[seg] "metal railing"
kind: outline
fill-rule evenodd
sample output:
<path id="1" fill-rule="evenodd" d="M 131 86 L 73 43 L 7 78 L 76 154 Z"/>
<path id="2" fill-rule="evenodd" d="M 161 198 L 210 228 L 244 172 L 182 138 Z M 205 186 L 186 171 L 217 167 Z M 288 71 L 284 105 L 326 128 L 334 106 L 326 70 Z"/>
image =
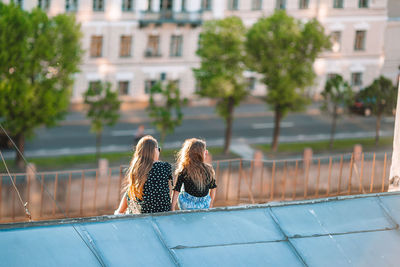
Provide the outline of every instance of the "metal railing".
<path id="1" fill-rule="evenodd" d="M 227 206 L 275 201 L 295 200 L 355 194 L 382 192 L 387 191 L 390 160 L 388 154 L 361 154 L 356 157 L 352 154 L 316 158 L 307 161 L 299 160 L 272 160 L 268 161 L 239 159 L 214 161 L 213 165 L 216 173 L 217 191 L 215 202 L 215 206 Z M 110 214 L 117 208 L 121 197 L 125 171 L 125 166 L 120 166 L 101 173 L 98 169 L 52 172 L 41 172 L 34 174 L 18 173 L 12 174 L 12 178 L 21 194 L 24 201 L 28 202 L 28 207 L 32 215 L 32 220 L 44 220 L 69 217 L 83 217 Z M 16 193 L 7 174 L 0 174 L 0 223 L 26 221 L 24 210 L 16 198 Z"/>

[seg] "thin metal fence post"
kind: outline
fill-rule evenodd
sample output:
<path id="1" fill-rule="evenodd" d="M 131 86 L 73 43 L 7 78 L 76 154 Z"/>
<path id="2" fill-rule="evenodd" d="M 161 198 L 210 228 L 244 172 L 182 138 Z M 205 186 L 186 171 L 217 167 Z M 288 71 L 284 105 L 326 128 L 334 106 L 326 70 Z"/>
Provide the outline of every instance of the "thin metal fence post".
<path id="1" fill-rule="evenodd" d="M 343 155 L 341 155 L 340 162 L 340 166 L 339 177 L 338 184 L 337 195 L 340 195 L 341 191 L 341 182 L 342 178 L 343 164 Z"/>
<path id="2" fill-rule="evenodd" d="M 329 157 L 329 161 L 328 174 L 328 184 L 327 189 L 326 196 L 329 196 L 330 192 L 331 181 L 332 167 L 332 157 Z"/>
<path id="3" fill-rule="evenodd" d="M 360 176 L 359 181 L 360 179 L 359 186 L 359 191 L 360 193 L 364 190 L 363 185 L 363 176 L 364 160 L 364 153 L 362 153 L 361 163 L 360 172 Z"/>
<path id="4" fill-rule="evenodd" d="M 43 203 L 44 193 L 43 195 L 44 191 L 44 174 L 42 174 L 41 177 L 41 197 L 40 212 L 40 217 L 42 217 L 43 213 Z"/>
<path id="5" fill-rule="evenodd" d="M 285 198 L 286 192 L 286 188 L 287 172 L 287 163 L 285 160 L 284 164 L 283 177 L 282 191 L 281 198 L 283 201 Z"/>
<path id="6" fill-rule="evenodd" d="M 53 206 L 52 215 L 55 216 L 56 206 L 57 197 L 57 193 L 58 177 L 58 173 L 55 174 L 54 190 L 54 197 Z"/>
<path id="7" fill-rule="evenodd" d="M 263 191 L 264 187 L 264 163 L 262 162 L 261 170 L 260 175 L 260 199 L 262 199 L 264 190 Z"/>
<path id="8" fill-rule="evenodd" d="M 2 217 L 2 183 L 3 177 L 4 176 L 0 175 L 0 220 Z"/>
<path id="9" fill-rule="evenodd" d="M 274 184 L 275 174 L 275 170 L 276 164 L 274 159 L 272 169 L 271 181 L 270 196 L 270 197 L 271 202 L 274 198 Z"/>
<path id="10" fill-rule="evenodd" d="M 109 168 L 108 178 L 107 185 L 106 200 L 105 209 L 107 210 L 109 206 L 109 202 L 110 188 L 111 178 L 112 174 L 112 170 L 113 169 Z"/>
<path id="11" fill-rule="evenodd" d="M 320 176 L 320 170 L 321 166 L 320 159 L 318 159 L 318 170 L 316 184 L 316 188 L 315 197 L 318 197 L 319 196 L 319 192 Z"/>
<path id="12" fill-rule="evenodd" d="M 83 207 L 84 191 L 84 186 L 85 176 L 85 172 L 83 169 L 81 179 L 81 186 L 80 203 L 80 215 L 84 214 L 83 213 Z"/>
<path id="13" fill-rule="evenodd" d="M 293 201 L 296 197 L 297 191 L 297 187 L 298 171 L 298 160 L 296 160 L 295 167 L 295 173 L 293 190 L 292 197 Z"/>
<path id="14" fill-rule="evenodd" d="M 370 185 L 370 193 L 374 192 L 373 191 L 374 180 L 375 164 L 375 159 L 376 155 L 374 152 L 373 157 L 372 170 L 371 174 Z"/>
<path id="15" fill-rule="evenodd" d="M 14 222 L 15 218 L 15 190 L 12 190 L 12 219 Z M 14 175 L 14 184 L 16 184 L 16 175 Z"/>
<path id="16" fill-rule="evenodd" d="M 227 179 L 226 192 L 225 200 L 227 201 L 228 199 L 229 187 L 230 183 L 231 171 L 231 161 L 229 161 L 228 166 L 228 175 Z"/>
<path id="17" fill-rule="evenodd" d="M 349 168 L 349 172 L 348 187 L 348 193 L 350 196 L 351 192 L 352 180 L 353 164 L 354 159 L 354 155 L 352 152 Z"/>
<path id="18" fill-rule="evenodd" d="M 240 203 L 240 196 L 241 188 L 242 172 L 242 159 L 240 159 L 239 164 L 239 174 L 238 185 L 237 198 L 237 202 Z"/>
<path id="19" fill-rule="evenodd" d="M 93 207 L 93 212 L 96 213 L 96 207 L 97 195 L 98 179 L 98 170 L 96 170 L 95 175 L 95 185 L 94 192 Z"/>
<path id="20" fill-rule="evenodd" d="M 30 183 L 31 178 L 29 174 L 28 176 L 26 173 L 27 183 L 27 197 L 26 202 L 28 206 L 28 210 L 29 209 L 30 199 L 30 185 L 31 181 Z M 0 202 L 1 204 L 1 199 Z M 34 173 L 33 175 L 35 175 Z"/>
<path id="21" fill-rule="evenodd" d="M 304 192 L 304 198 L 307 198 L 308 194 L 308 188 L 309 178 L 309 174 L 310 164 L 312 159 L 308 160 L 307 161 L 305 173 L 305 177 Z"/>
<path id="22" fill-rule="evenodd" d="M 385 184 L 386 169 L 387 159 L 387 154 L 385 151 L 384 160 L 384 164 L 383 168 L 382 181 L 381 192 L 384 192 Z"/>
<path id="23" fill-rule="evenodd" d="M 120 166 L 119 177 L 118 187 L 117 196 L 117 206 L 118 206 L 120 201 L 122 189 L 122 184 L 123 174 L 123 170 L 122 166 Z"/>
<path id="24" fill-rule="evenodd" d="M 69 175 L 67 189 L 67 196 L 66 211 L 66 215 L 69 216 L 69 210 L 70 202 L 71 188 L 71 184 L 72 174 L 70 171 Z"/>

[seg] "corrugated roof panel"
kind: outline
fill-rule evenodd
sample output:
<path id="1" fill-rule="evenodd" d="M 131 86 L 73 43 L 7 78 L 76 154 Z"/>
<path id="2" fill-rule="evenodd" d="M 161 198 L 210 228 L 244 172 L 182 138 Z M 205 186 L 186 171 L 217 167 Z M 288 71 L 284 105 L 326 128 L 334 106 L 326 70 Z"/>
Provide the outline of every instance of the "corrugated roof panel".
<path id="1" fill-rule="evenodd" d="M 71 225 L 57 226 L 37 227 L 22 229 L 0 230 L 0 266 L 47 266 L 51 267 L 58 266 L 99 266 L 99 262 L 82 240 L 78 234 Z"/>
<path id="2" fill-rule="evenodd" d="M 179 214 L 168 216 L 154 217 L 155 221 L 165 239 L 167 246 L 171 248 L 179 246 L 190 247 L 219 245 L 250 242 L 259 242 L 266 241 L 285 240 L 284 236 L 272 219 L 267 209 L 261 209 L 256 209 L 229 211 L 221 211 L 217 213 L 211 212 L 202 212 Z"/>
<path id="3" fill-rule="evenodd" d="M 400 195 L 390 195 L 392 196 L 379 197 L 379 199 L 384 205 L 392 218 L 399 226 L 400 224 Z"/>
<path id="4" fill-rule="evenodd" d="M 351 201 L 345 201 L 341 200 L 337 201 L 321 202 L 314 204 L 296 205 L 292 205 L 277 207 L 273 207 L 272 211 L 275 215 L 282 229 L 289 237 L 300 236 L 305 236 L 327 234 L 342 233 L 358 231 L 389 229 L 393 229 L 397 226 L 392 222 L 379 204 L 376 198 L 369 197 L 367 198 L 352 199 Z"/>
<path id="5" fill-rule="evenodd" d="M 225 246 L 209 247 L 196 248 L 178 249 L 174 250 L 182 266 L 252 266 L 304 266 L 286 241 L 282 241 L 280 242 L 273 242 L 253 244 L 245 244 Z"/>
<path id="6" fill-rule="evenodd" d="M 86 230 L 107 266 L 175 266 L 172 258 L 167 248 L 160 242 L 160 238 L 157 234 L 152 225 L 151 218 L 140 218 L 132 219 L 92 223 L 83 224 L 80 228 L 84 231 Z"/>
<path id="7" fill-rule="evenodd" d="M 301 238 L 292 239 L 291 241 L 296 249 L 307 264 L 309 266 L 322 266 L 326 267 L 330 266 L 334 267 L 339 266 L 399 266 L 400 262 L 399 243 L 400 245 L 400 235 L 398 231 L 392 230 L 386 231 L 367 232 L 339 235 L 315 237 Z"/>

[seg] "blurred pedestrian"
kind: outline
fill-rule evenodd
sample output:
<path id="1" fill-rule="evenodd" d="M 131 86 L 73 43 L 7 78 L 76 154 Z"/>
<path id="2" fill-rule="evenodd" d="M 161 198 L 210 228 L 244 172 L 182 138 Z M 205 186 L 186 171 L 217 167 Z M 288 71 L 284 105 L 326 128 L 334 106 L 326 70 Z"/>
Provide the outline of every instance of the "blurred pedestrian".
<path id="1" fill-rule="evenodd" d="M 208 152 L 206 148 L 206 143 L 202 140 L 192 138 L 185 141 L 181 149 L 178 153 L 177 164 L 177 168 L 175 172 L 177 179 L 175 186 L 173 189 L 172 206 L 172 211 L 174 211 L 177 203 L 181 210 L 201 209 L 212 208 L 217 187 L 215 179 L 215 173 L 212 165 L 205 162 Z"/>

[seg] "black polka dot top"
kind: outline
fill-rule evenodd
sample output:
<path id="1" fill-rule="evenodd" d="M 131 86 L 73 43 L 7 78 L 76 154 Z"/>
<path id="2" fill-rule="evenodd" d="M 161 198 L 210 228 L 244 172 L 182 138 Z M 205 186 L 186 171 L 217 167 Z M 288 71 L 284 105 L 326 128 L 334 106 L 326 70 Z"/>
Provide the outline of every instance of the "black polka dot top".
<path id="1" fill-rule="evenodd" d="M 149 171 L 148 178 L 144 185 L 143 190 L 143 199 L 139 200 L 138 198 L 134 199 L 130 199 L 128 192 L 126 195 L 128 202 L 128 213 L 134 213 L 138 212 L 143 213 L 150 213 L 170 211 L 171 209 L 171 200 L 169 190 L 169 181 L 172 181 L 172 169 L 170 163 L 158 161 L 153 163 L 152 169 Z M 132 210 L 135 208 L 136 212 Z"/>

